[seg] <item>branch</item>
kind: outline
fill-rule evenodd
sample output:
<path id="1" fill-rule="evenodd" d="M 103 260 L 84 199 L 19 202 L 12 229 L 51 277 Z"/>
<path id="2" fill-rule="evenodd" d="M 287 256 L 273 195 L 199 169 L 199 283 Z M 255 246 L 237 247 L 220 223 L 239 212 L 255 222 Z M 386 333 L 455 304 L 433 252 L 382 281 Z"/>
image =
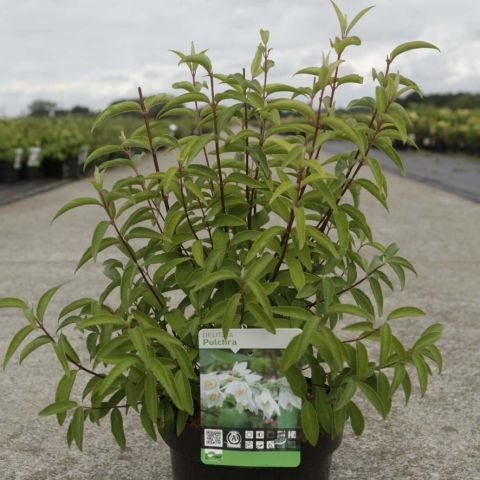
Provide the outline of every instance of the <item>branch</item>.
<path id="1" fill-rule="evenodd" d="M 86 367 L 72 359 L 66 352 L 65 355 L 68 361 L 73 364 L 78 368 L 83 371 L 97 377 L 103 378 L 106 376 L 104 375 L 96 372 Z M 51 341 L 53 343 L 58 344 L 57 340 L 47 331 L 43 323 L 39 319 L 35 317 L 36 322 L 39 327 Z"/>
<path id="2" fill-rule="evenodd" d="M 140 100 L 140 104 L 145 126 L 149 144 L 151 153 L 152 155 L 156 172 L 160 172 L 157 156 L 156 150 L 153 145 L 152 133 L 151 132 L 148 115 L 148 110 L 145 105 L 144 99 L 141 87 L 138 87 L 138 91 Z M 169 209 L 169 203 L 167 198 L 164 193 L 163 188 L 161 188 L 161 193 L 167 213 Z"/>
<path id="3" fill-rule="evenodd" d="M 212 72 L 209 72 L 210 83 L 211 97 L 211 103 L 213 122 L 213 127 L 215 139 L 214 138 L 215 147 L 215 151 L 217 162 L 217 170 L 219 178 L 220 197 L 222 210 L 223 213 L 226 213 L 225 205 L 223 177 L 222 172 L 220 155 L 219 134 L 218 130 L 217 113 L 217 104 L 215 98 L 213 74 Z"/>
<path id="4" fill-rule="evenodd" d="M 137 260 L 135 252 L 128 242 L 123 236 L 120 231 L 109 209 L 105 199 L 102 192 L 98 192 L 100 197 L 104 208 L 109 218 L 111 223 L 115 230 L 119 239 L 125 247 L 128 252 L 131 259 L 133 261 L 144 280 L 146 285 L 151 292 L 156 298 L 160 305 L 164 305 L 165 303 L 153 286 L 150 282 L 147 274 Z"/>

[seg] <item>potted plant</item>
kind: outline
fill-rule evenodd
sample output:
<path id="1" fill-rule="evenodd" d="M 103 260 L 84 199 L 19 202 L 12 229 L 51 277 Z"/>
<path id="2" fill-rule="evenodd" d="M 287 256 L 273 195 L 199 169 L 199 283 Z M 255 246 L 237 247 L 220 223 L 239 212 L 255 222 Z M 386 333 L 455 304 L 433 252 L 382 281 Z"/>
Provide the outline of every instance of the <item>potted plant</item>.
<path id="1" fill-rule="evenodd" d="M 42 125 L 42 154 L 44 159 L 43 164 L 46 176 L 54 178 L 64 178 L 77 179 L 79 174 L 78 162 L 82 150 L 86 132 L 82 131 L 80 120 L 74 117 L 68 116 L 60 119 L 50 119 Z"/>
<path id="2" fill-rule="evenodd" d="M 27 323 L 14 337 L 5 356 L 4 367 L 22 343 L 21 360 L 43 344 L 53 348 L 65 372 L 42 415 L 56 415 L 59 423 L 67 425 L 67 442 L 82 449 L 85 420 L 98 423 L 107 415 L 117 444 L 125 448 L 124 415 L 136 415 L 150 438 L 164 437 L 171 449 L 175 480 L 228 478 L 327 479 L 331 454 L 339 444 L 348 422 L 357 436 L 365 429 L 359 396 L 366 398 L 384 419 L 389 414 L 394 394 L 401 388 L 408 402 L 413 378 L 417 376 L 422 395 L 426 393 L 432 362 L 441 369 L 442 357 L 436 345 L 443 327 L 436 323 L 427 328 L 413 345 L 404 345 L 395 332 L 395 320 L 425 315 L 418 307 L 405 306 L 384 313 L 384 290 L 394 290 L 394 276 L 403 288 L 407 271 L 416 272 L 394 242 L 386 246 L 376 241 L 360 203 L 367 193 L 387 208 L 387 184 L 379 161 L 375 159 L 376 149 L 383 151 L 402 171 L 404 166 L 391 141 L 398 139 L 412 144 L 407 133 L 408 116 L 396 99 L 418 86 L 394 70 L 396 57 L 412 49 L 437 47 L 423 41 L 407 42 L 390 51 L 383 71 L 374 70 L 375 96 L 352 101 L 350 107 L 361 108 L 364 115 L 336 115 L 335 100 L 338 89 L 363 80 L 358 74 L 343 74 L 347 48 L 361 44 L 351 31 L 368 9 L 363 10 L 350 21 L 334 4 L 341 32 L 331 43 L 333 54 L 323 56 L 322 64 L 299 70 L 307 86 L 299 87 L 269 81 L 273 63 L 268 32 L 263 30 L 248 76 L 245 72 L 228 75 L 216 72 L 205 51 L 176 52 L 190 79 L 173 85 L 183 93 L 168 101 L 157 115 L 162 120 L 178 114 L 178 105 L 196 120 L 196 134 L 180 138 L 156 130 L 147 113 L 165 98 L 161 95 L 145 98 L 139 88 L 139 100 L 113 104 L 97 117 L 93 128 L 123 112 L 136 112 L 145 124 L 118 145 L 104 145 L 91 152 L 85 164 L 115 152 L 116 158 L 103 162 L 95 171 L 92 196 L 73 199 L 59 210 L 55 218 L 78 206 L 103 210 L 104 218 L 94 229 L 91 244 L 80 259 L 78 268 L 102 255 L 106 286 L 97 298 L 77 298 L 61 310 L 56 335 L 46 320 L 46 309 L 58 286 L 43 293 L 35 309 L 19 298 L 3 298 L 0 307 L 23 309 Z M 199 332 L 209 327 L 221 328 L 225 339 L 234 328 L 258 328 L 275 334 L 280 327 L 301 329 L 282 354 L 280 368 L 293 394 L 301 401 L 301 464 L 294 468 L 266 468 L 207 466 L 200 462 Z M 83 362 L 68 334 L 73 328 L 83 333 L 91 363 Z M 109 167 L 124 165 L 132 170 L 108 188 L 104 180 Z M 152 157 L 152 172 L 145 175 L 138 172 L 139 149 Z M 177 165 L 163 167 L 158 151 L 165 146 L 176 155 Z M 330 140 L 343 141 L 344 151 L 333 155 L 323 154 L 322 146 Z M 89 377 L 81 398 L 70 396 L 77 377 Z M 239 398 L 232 394 L 228 400 L 234 404 Z M 237 411 L 248 407 L 237 402 Z"/>
<path id="3" fill-rule="evenodd" d="M 0 127 L 0 183 L 14 183 L 18 180 L 18 176 L 22 161 L 23 149 L 18 147 L 20 140 L 13 126 L 6 121 L 2 121 Z"/>

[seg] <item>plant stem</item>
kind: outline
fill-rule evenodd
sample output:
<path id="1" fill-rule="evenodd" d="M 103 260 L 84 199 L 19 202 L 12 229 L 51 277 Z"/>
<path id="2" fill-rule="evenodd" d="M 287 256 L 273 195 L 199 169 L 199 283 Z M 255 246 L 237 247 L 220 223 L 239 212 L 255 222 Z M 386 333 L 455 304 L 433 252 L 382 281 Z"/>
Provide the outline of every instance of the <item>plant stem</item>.
<path id="1" fill-rule="evenodd" d="M 213 122 L 215 150 L 217 163 L 217 170 L 219 178 L 220 198 L 222 210 L 223 213 L 226 213 L 225 205 L 224 188 L 223 177 L 222 172 L 220 155 L 219 134 L 218 128 L 217 109 L 217 104 L 215 99 L 214 82 L 213 73 L 209 72 L 210 85 L 211 95 L 211 103 Z"/>
<path id="2" fill-rule="evenodd" d="M 66 352 L 65 355 L 68 361 L 73 364 L 78 368 L 83 371 L 97 377 L 103 378 L 106 376 L 104 375 L 96 372 L 86 367 L 72 359 Z M 44 333 L 51 341 L 51 342 L 56 344 L 58 343 L 56 339 L 47 331 L 43 323 L 37 318 L 35 318 L 36 322 L 39 327 Z"/>
<path id="3" fill-rule="evenodd" d="M 183 172 L 182 169 L 181 164 L 179 164 L 179 183 L 181 200 L 184 212 L 189 226 L 195 238 L 198 240 L 199 238 L 194 228 L 189 215 L 186 203 L 184 192 Z"/>
<path id="4" fill-rule="evenodd" d="M 159 295 L 151 283 L 147 273 L 143 269 L 139 263 L 136 257 L 135 252 L 128 242 L 123 236 L 120 231 L 117 225 L 113 216 L 112 216 L 107 203 L 102 192 L 98 192 L 100 197 L 104 208 L 109 218 L 111 223 L 115 230 L 119 239 L 124 246 L 128 252 L 131 259 L 134 263 L 145 282 L 148 288 L 157 300 L 161 306 L 165 304 L 165 303 Z"/>
<path id="5" fill-rule="evenodd" d="M 153 159 L 156 172 L 160 172 L 157 156 L 156 150 L 153 145 L 153 140 L 149 121 L 148 114 L 148 110 L 146 107 L 141 87 L 138 87 L 138 91 L 140 100 L 140 104 L 145 126 L 150 149 Z M 163 188 L 161 188 L 161 193 L 167 213 L 169 209 L 169 203 L 167 198 L 164 193 Z"/>
<path id="6" fill-rule="evenodd" d="M 281 253 L 279 257 L 273 273 L 269 281 L 274 281 L 277 276 L 279 272 L 285 256 L 288 247 L 288 243 L 291 233 L 295 216 L 294 213 L 294 209 L 298 204 L 301 197 L 301 184 L 303 180 L 304 176 L 304 168 L 305 167 L 301 166 L 298 172 L 297 179 L 296 194 L 296 198 L 293 206 L 290 210 L 290 214 L 288 223 L 281 242 L 282 248 Z"/>
<path id="7" fill-rule="evenodd" d="M 195 116 L 196 130 L 200 136 L 203 132 L 202 126 L 201 128 L 200 124 L 200 113 L 197 100 L 194 102 L 195 108 Z M 203 151 L 206 163 L 210 169 L 210 163 L 207 152 L 206 147 L 203 147 Z M 191 71 L 192 80 L 192 84 L 195 88 L 197 83 L 196 80 L 196 70 Z M 209 178 L 208 182 L 213 195 L 214 190 L 213 181 Z"/>

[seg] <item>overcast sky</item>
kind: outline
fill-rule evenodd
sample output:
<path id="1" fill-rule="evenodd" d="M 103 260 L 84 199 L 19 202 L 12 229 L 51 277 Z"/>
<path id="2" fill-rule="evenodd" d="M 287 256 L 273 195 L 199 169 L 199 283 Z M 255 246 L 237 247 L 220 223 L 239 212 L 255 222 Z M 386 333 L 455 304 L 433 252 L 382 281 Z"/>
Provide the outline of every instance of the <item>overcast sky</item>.
<path id="1" fill-rule="evenodd" d="M 258 28 L 269 28 L 276 67 L 271 79 L 289 82 L 293 73 L 300 67 L 318 65 L 321 52 L 329 49 L 328 39 L 337 34 L 336 18 L 328 0 L 9 0 L 0 0 L 0 43 L 1 47 L 0 94 L 0 115 L 14 115 L 25 111 L 29 103 L 35 98 L 50 99 L 65 107 L 81 104 L 97 109 L 118 98 L 135 96 L 137 85 L 142 85 L 148 94 L 169 90 L 171 83 L 185 77 L 185 70 L 176 66 L 176 58 L 168 49 L 187 50 L 192 39 L 199 48 L 207 48 L 217 71 L 230 72 L 249 65 L 259 39 Z M 396 67 L 419 82 L 425 92 L 480 91 L 480 0 L 376 0 L 376 6 L 355 29 L 354 33 L 363 39 L 362 47 L 350 47 L 344 72 L 355 72 L 369 77 L 372 66 L 383 67 L 386 54 L 397 44 L 414 39 L 427 40 L 438 45 L 443 52 L 421 51 L 399 57 Z M 358 10 L 373 3 L 365 0 L 338 0 L 338 4 L 352 17 Z M 344 104 L 352 94 L 368 94 L 371 86 L 368 82 L 363 87 L 349 87 L 337 100 Z"/>

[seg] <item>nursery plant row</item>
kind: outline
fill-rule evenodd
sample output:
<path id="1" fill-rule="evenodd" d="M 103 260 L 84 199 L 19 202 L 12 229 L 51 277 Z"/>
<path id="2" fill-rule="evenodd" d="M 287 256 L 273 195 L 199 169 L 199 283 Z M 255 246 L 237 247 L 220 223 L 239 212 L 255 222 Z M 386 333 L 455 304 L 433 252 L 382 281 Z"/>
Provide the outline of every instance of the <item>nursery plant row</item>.
<path id="1" fill-rule="evenodd" d="M 414 137 L 415 142 L 421 148 L 443 152 L 462 152 L 480 156 L 480 109 L 454 109 L 446 107 L 437 107 L 428 105 L 416 104 L 408 105 L 411 121 L 410 130 Z"/>
<path id="2" fill-rule="evenodd" d="M 114 119 L 112 123 L 92 132 L 91 128 L 94 121 L 94 115 L 69 115 L 60 117 L 23 117 L 0 120 L 0 183 L 14 183 L 21 178 L 30 180 L 42 177 L 77 179 L 93 169 L 94 163 L 85 173 L 83 165 L 89 154 L 99 146 L 118 143 L 120 134 L 131 135 L 136 129 L 141 127 L 142 123 L 138 118 L 126 116 Z M 160 121 L 159 128 L 178 136 L 190 134 L 193 129 L 193 122 L 186 118 L 179 118 L 168 121 Z M 99 157 L 98 162 L 106 159 Z"/>

